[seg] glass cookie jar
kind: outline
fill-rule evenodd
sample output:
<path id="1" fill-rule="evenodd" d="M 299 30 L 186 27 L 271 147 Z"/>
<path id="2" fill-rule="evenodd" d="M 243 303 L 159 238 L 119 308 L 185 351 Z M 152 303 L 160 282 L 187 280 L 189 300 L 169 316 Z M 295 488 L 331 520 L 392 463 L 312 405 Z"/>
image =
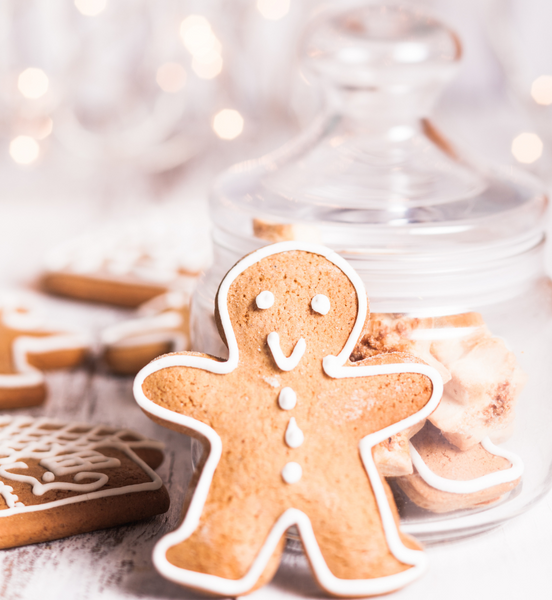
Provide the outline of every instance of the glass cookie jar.
<path id="1" fill-rule="evenodd" d="M 544 221 L 548 201 L 535 181 L 523 172 L 475 163 L 457 151 L 428 120 L 430 109 L 443 86 L 453 77 L 462 49 L 453 31 L 427 16 L 405 8 L 372 6 L 323 13 L 308 26 L 302 47 L 304 63 L 311 79 L 323 87 L 327 110 L 301 136 L 273 154 L 231 168 L 218 179 L 211 200 L 215 254 L 214 266 L 203 277 L 193 299 L 191 329 L 194 349 L 223 357 L 227 355 L 216 329 L 213 313 L 216 290 L 226 271 L 244 255 L 268 243 L 292 239 L 322 243 L 345 257 L 365 281 L 372 316 L 351 359 L 358 360 L 377 352 L 406 351 L 439 368 L 445 383 L 445 394 L 438 410 L 420 433 L 412 432 L 380 450 L 379 466 L 395 492 L 404 530 L 426 541 L 448 540 L 483 531 L 527 509 L 550 488 L 552 480 L 552 404 L 549 400 L 552 379 L 547 350 L 552 345 L 552 284 L 543 271 Z M 435 461 L 435 446 L 459 467 L 452 474 Z"/>

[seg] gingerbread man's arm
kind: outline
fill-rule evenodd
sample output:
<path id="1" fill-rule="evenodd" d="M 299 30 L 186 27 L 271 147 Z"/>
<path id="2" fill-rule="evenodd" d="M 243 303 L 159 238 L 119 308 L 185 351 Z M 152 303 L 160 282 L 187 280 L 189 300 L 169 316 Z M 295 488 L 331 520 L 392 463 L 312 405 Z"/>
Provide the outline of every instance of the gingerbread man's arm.
<path id="1" fill-rule="evenodd" d="M 325 358 L 323 362 L 324 371 L 333 379 L 345 380 L 341 384 L 352 389 L 362 389 L 364 386 L 361 378 L 370 378 L 366 381 L 370 386 L 372 376 L 389 376 L 389 381 L 383 384 L 384 389 L 393 391 L 400 382 L 393 382 L 393 376 L 398 376 L 411 374 L 424 376 L 412 378 L 406 382 L 408 387 L 405 391 L 391 395 L 390 399 L 397 409 L 392 414 L 399 414 L 400 418 L 396 422 L 382 423 L 378 430 L 371 433 L 367 436 L 369 444 L 373 446 L 403 430 L 408 428 L 428 417 L 436 408 L 441 398 L 443 389 L 442 378 L 435 368 L 429 366 L 413 356 L 405 353 L 389 353 L 371 357 L 356 363 L 348 362 L 344 365 L 340 365 L 339 359 L 331 356 Z M 417 401 L 412 402 L 415 396 Z"/>
<path id="2" fill-rule="evenodd" d="M 212 415 L 217 413 L 215 409 L 220 402 L 220 395 L 230 379 L 235 378 L 227 361 L 221 360 L 206 354 L 195 352 L 182 352 L 165 355 L 151 362 L 138 373 L 134 386 L 140 406 L 149 415 L 153 415 L 152 404 L 166 408 L 173 414 L 184 415 L 212 427 Z"/>
<path id="3" fill-rule="evenodd" d="M 206 408 L 212 398 L 214 403 L 220 393 L 220 380 L 216 379 L 226 376 L 234 370 L 235 366 L 228 361 L 222 361 L 206 354 L 191 352 L 183 352 L 166 355 L 149 363 L 136 376 L 133 390 L 136 401 L 145 413 L 154 421 L 166 427 L 206 440 L 209 445 L 209 449 L 193 494 L 186 512 L 186 518 L 179 529 L 163 538 L 165 544 L 169 544 L 176 538 L 186 539 L 196 530 L 210 488 L 214 473 L 222 453 L 222 440 L 213 428 L 202 420 L 208 420 Z M 212 395 L 207 398 L 200 399 L 195 382 L 210 386 Z M 157 564 L 164 561 L 165 548 L 158 543 L 154 551 L 154 560 Z M 172 394 L 178 385 L 179 394 Z M 168 379 L 166 369 L 171 369 Z"/>

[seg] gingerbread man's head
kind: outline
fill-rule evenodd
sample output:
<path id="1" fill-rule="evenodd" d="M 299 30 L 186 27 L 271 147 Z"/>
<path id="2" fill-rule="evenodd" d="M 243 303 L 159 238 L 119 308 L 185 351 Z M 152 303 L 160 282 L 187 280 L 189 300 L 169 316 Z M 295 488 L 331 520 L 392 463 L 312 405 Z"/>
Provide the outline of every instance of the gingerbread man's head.
<path id="1" fill-rule="evenodd" d="M 216 301 L 216 319 L 221 336 L 228 346 L 231 356 L 239 348 L 240 363 L 263 364 L 274 361 L 283 370 L 291 370 L 300 363 L 303 368 L 320 367 L 323 357 L 351 353 L 367 314 L 367 301 L 363 286 L 358 276 L 343 259 L 328 250 L 324 255 L 301 249 L 297 242 L 276 244 L 265 248 L 241 260 L 227 275 L 221 284 Z"/>

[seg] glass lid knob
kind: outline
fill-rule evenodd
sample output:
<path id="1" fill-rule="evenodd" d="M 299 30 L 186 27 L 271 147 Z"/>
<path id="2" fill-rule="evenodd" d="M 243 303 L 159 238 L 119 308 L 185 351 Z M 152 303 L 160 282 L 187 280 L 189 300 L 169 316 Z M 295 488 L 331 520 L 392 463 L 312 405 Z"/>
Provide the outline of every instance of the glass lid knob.
<path id="1" fill-rule="evenodd" d="M 343 92 L 363 92 L 365 102 L 386 106 L 386 112 L 394 107 L 414 110 L 418 115 L 427 113 L 442 87 L 453 77 L 461 55 L 461 46 L 454 32 L 438 21 L 420 11 L 405 7 L 373 5 L 345 11 L 327 11 L 315 18 L 308 27 L 303 40 L 302 57 L 307 71 L 322 79 L 322 85 Z"/>

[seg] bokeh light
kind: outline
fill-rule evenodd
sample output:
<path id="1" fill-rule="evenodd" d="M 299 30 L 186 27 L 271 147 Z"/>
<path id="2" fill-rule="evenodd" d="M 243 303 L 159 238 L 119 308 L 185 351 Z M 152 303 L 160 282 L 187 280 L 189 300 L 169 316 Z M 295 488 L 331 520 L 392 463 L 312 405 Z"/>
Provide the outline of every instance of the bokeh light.
<path id="1" fill-rule="evenodd" d="M 104 11 L 107 5 L 107 0 L 75 0 L 74 3 L 79 12 L 85 16 L 95 16 L 99 14 Z"/>
<path id="2" fill-rule="evenodd" d="M 49 85 L 49 81 L 47 75 L 41 69 L 35 68 L 27 68 L 18 76 L 18 88 L 22 95 L 30 99 L 36 99 L 41 97 L 47 92 Z"/>
<path id="3" fill-rule="evenodd" d="M 279 20 L 288 14 L 290 6 L 290 0 L 257 0 L 257 9 L 264 18 L 270 20 Z"/>
<path id="4" fill-rule="evenodd" d="M 163 91 L 170 93 L 176 93 L 185 86 L 187 74 L 183 66 L 174 62 L 168 62 L 159 67 L 156 74 L 156 82 Z"/>
<path id="5" fill-rule="evenodd" d="M 230 140 L 234 139 L 242 133 L 244 124 L 244 119 L 238 111 L 231 109 L 223 109 L 214 116 L 213 123 L 213 129 L 220 139 Z"/>
<path id="6" fill-rule="evenodd" d="M 535 101 L 539 104 L 544 105 L 548 105 L 552 104 L 552 76 L 544 75 L 537 78 L 533 83 L 531 89 L 531 95 Z"/>
<path id="7" fill-rule="evenodd" d="M 182 21 L 180 28 L 180 35 L 184 45 L 193 57 L 192 64 L 192 68 L 194 72 L 198 77 L 206 79 L 211 79 L 217 76 L 222 70 L 223 62 L 221 54 L 222 50 L 222 45 L 214 33 L 208 20 L 204 17 L 200 15 L 191 15 Z"/>
<path id="8" fill-rule="evenodd" d="M 28 136 L 18 136 L 10 142 L 9 152 L 12 158 L 16 163 L 24 165 L 31 164 L 38 158 L 40 151 L 40 147 L 36 140 Z"/>
<path id="9" fill-rule="evenodd" d="M 543 144 L 539 136 L 534 133 L 524 132 L 515 137 L 511 146 L 511 151 L 513 155 L 519 163 L 529 164 L 533 163 L 541 157 L 543 149 Z"/>

